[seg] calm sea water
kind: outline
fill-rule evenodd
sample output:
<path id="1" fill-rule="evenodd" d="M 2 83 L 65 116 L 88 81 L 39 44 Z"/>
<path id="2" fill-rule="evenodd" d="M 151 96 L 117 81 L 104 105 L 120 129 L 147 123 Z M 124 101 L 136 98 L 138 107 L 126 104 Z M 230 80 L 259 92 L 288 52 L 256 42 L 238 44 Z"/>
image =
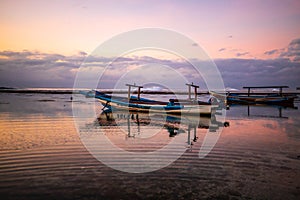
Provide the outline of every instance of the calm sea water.
<path id="1" fill-rule="evenodd" d="M 1 199 L 300 199 L 300 109 L 257 106 L 232 106 L 227 112 L 226 120 L 230 125 L 226 127 L 216 119 L 201 118 L 200 122 L 194 118 L 180 119 L 175 117 L 167 118 L 155 115 L 130 115 L 120 112 L 113 115 L 102 113 L 101 106 L 97 106 L 97 118 L 88 118 L 79 122 L 73 119 L 71 94 L 34 94 L 0 93 L 0 193 Z M 177 138 L 182 138 L 163 156 L 167 159 L 183 148 L 184 152 L 175 161 L 160 169 L 145 173 L 129 173 L 111 168 L 96 159 L 85 147 L 80 137 L 98 134 L 99 130 L 110 140 L 112 144 L 128 152 L 146 154 L 161 149 Z M 223 129 L 216 144 L 210 153 L 204 158 L 199 158 L 198 154 L 209 129 L 209 125 L 217 135 L 219 130 Z M 110 158 L 114 159 L 114 164 L 118 166 L 130 167 L 126 161 L 118 158 L 110 148 L 102 149 L 101 153 Z M 87 110 L 94 102 L 93 98 L 83 102 L 73 102 L 73 104 Z M 299 106 L 299 102 L 295 102 L 295 106 Z M 75 127 L 81 127 L 80 131 Z"/>

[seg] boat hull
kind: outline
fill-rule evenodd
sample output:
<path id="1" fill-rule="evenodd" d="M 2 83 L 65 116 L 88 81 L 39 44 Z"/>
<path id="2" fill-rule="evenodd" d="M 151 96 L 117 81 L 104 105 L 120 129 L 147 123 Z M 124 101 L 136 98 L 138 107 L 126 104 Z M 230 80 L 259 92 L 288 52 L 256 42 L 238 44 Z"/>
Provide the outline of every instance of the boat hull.
<path id="1" fill-rule="evenodd" d="M 133 112 L 147 112 L 162 113 L 180 115 L 184 115 L 182 114 L 189 115 L 211 115 L 213 106 L 211 105 L 179 105 L 171 106 L 159 104 L 152 104 L 150 105 L 146 103 L 128 103 L 124 102 L 108 101 L 104 99 L 99 99 L 98 97 L 98 101 L 99 101 L 106 107 L 108 107 L 112 109 L 123 110 L 127 110 Z"/>
<path id="2" fill-rule="evenodd" d="M 171 99 L 169 102 L 158 101 L 149 99 L 132 97 L 128 102 L 128 98 L 108 95 L 97 91 L 95 93 L 95 98 L 99 100 L 105 108 L 121 110 L 125 110 L 137 112 L 149 112 L 162 113 L 180 115 L 211 115 L 214 109 L 212 108 L 217 108 L 217 106 L 206 102 L 195 101 L 185 100 L 183 101 Z"/>
<path id="3" fill-rule="evenodd" d="M 270 95 L 264 96 L 256 96 L 238 95 L 228 95 L 227 98 L 227 103 L 230 104 L 244 104 L 248 105 L 255 104 L 265 104 L 276 105 L 289 106 L 293 106 L 295 97 L 297 96 L 274 96 Z"/>

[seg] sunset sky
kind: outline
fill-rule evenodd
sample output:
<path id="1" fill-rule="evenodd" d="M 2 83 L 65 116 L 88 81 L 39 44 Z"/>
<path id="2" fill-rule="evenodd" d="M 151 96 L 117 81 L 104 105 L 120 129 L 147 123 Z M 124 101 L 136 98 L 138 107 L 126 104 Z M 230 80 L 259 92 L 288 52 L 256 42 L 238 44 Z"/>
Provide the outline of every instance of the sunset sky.
<path id="1" fill-rule="evenodd" d="M 138 28 L 153 27 L 164 28 L 176 31 L 189 37 L 205 50 L 215 60 L 224 78 L 225 85 L 229 87 L 237 87 L 252 83 L 257 78 L 265 77 L 266 82 L 257 79 L 257 84 L 287 84 L 293 86 L 300 86 L 299 78 L 300 46 L 300 1 L 294 0 L 270 0 L 260 1 L 256 0 L 242 1 L 235 0 L 221 1 L 159 1 L 131 0 L 117 1 L 113 0 L 105 1 L 98 0 L 92 1 L 78 0 L 74 1 L 0 0 L 0 21 L 1 25 L 0 40 L 0 86 L 29 87 L 73 87 L 70 79 L 74 79 L 74 74 L 82 61 L 88 55 L 100 44 L 115 35 Z M 237 77 L 244 72 L 245 76 L 240 79 L 246 82 L 230 82 L 229 73 Z M 265 71 L 265 74 L 251 76 L 251 72 Z M 57 75 L 68 71 L 69 75 L 59 77 Z M 49 73 L 53 76 L 52 81 L 48 78 Z M 273 79 L 277 72 L 278 79 Z M 34 69 L 30 63 L 35 63 Z M 31 77 L 33 71 L 36 77 Z M 43 71 L 48 70 L 47 76 Z M 274 73 L 269 79 L 270 72 Z M 66 63 L 67 67 L 60 63 Z"/>

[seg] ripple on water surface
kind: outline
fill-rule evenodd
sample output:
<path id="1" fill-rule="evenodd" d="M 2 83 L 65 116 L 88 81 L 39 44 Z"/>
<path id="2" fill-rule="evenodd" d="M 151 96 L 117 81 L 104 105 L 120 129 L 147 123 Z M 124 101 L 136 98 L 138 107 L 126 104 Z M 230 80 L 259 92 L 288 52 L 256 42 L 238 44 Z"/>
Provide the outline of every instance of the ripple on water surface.
<path id="1" fill-rule="evenodd" d="M 207 129 L 197 128 L 198 141 L 192 145 L 184 144 L 187 148 L 184 154 L 177 160 L 166 167 L 156 171 L 138 174 L 133 174 L 117 171 L 108 167 L 97 160 L 89 153 L 81 142 L 75 127 L 73 118 L 65 113 L 60 115 L 50 116 L 39 114 L 29 115 L 18 118 L 10 113 L 1 113 L 0 124 L 0 196 L 9 199 L 143 199 L 281 199 L 298 199 L 300 195 L 300 164 L 299 153 L 300 145 L 299 138 L 286 132 L 291 132 L 290 125 L 294 122 L 289 119 L 285 121 L 275 119 L 229 117 L 230 127 L 224 128 L 216 145 L 210 153 L 203 159 L 198 159 L 198 152 L 206 133 Z M 160 148 L 171 140 L 166 128 L 153 137 L 141 139 L 137 137 L 128 137 L 128 133 L 124 132 L 128 127 L 124 124 L 122 131 L 114 126 L 102 127 L 106 135 L 113 143 L 126 150 L 134 152 L 138 151 L 147 152 Z M 96 127 L 93 119 L 85 124 L 91 130 Z M 187 126 L 182 126 L 182 135 L 187 136 Z M 131 127 L 131 134 L 137 133 L 137 127 Z M 149 126 L 144 126 L 142 130 L 148 131 L 153 129 Z M 122 160 L 118 160 L 119 164 L 124 164 Z M 107 149 L 108 155 L 111 149 Z M 51 104 L 52 102 L 41 102 Z"/>

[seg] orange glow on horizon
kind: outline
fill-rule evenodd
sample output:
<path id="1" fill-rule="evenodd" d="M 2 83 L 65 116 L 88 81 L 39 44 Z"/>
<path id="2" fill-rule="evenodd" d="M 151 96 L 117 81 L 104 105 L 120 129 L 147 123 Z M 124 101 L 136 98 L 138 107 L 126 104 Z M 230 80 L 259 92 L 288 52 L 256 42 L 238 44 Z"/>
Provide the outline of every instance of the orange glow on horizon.
<path id="1" fill-rule="evenodd" d="M 37 51 L 69 55 L 79 51 L 90 53 L 103 42 L 117 34 L 135 29 L 147 27 L 159 27 L 177 31 L 189 37 L 204 48 L 212 58 L 250 58 L 265 59 L 277 57 L 263 54 L 269 50 L 286 48 L 291 40 L 299 37 L 300 29 L 298 25 L 300 14 L 299 1 L 291 1 L 287 3 L 281 1 L 269 2 L 254 1 L 246 2 L 235 1 L 229 2 L 222 1 L 214 2 L 154 2 L 140 1 L 139 3 L 127 2 L 121 6 L 117 5 L 113 2 L 98 1 L 94 2 L 70 3 L 66 1 L 52 2 L 43 2 L 31 0 L 24 2 L 12 0 L 0 2 L 0 23 L 2 24 L 1 33 L 0 51 L 10 50 L 15 51 Z"/>

